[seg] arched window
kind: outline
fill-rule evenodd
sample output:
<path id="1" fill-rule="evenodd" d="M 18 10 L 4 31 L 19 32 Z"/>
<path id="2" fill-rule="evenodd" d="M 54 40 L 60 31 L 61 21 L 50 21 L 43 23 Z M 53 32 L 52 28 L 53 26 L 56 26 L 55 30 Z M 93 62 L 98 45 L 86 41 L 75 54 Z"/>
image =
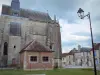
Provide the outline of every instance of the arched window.
<path id="1" fill-rule="evenodd" d="M 50 45 L 50 49 L 52 49 L 52 45 Z"/>
<path id="2" fill-rule="evenodd" d="M 4 44 L 4 48 L 3 55 L 8 55 L 8 43 L 6 41 Z"/>

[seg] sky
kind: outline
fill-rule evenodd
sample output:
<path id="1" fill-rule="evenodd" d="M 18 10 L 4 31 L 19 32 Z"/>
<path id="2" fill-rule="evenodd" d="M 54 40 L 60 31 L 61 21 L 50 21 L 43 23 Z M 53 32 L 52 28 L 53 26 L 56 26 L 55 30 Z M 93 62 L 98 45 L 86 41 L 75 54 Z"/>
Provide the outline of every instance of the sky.
<path id="1" fill-rule="evenodd" d="M 100 41 L 100 9 L 99 11 L 100 4 L 100 0 L 20 0 L 21 8 L 29 9 L 45 12 L 49 11 L 48 12 L 49 14 L 52 18 L 52 20 L 55 14 L 57 18 L 57 21 L 58 19 L 61 27 L 61 35 L 62 47 L 62 51 L 63 53 L 68 52 L 72 49 L 75 48 L 77 48 L 78 45 L 81 45 L 83 47 L 91 47 L 91 38 L 90 34 L 89 21 L 87 17 L 83 19 L 80 19 L 77 14 L 78 9 L 81 8 L 84 10 L 84 14 L 87 14 L 89 11 L 91 14 L 91 18 L 93 34 L 93 38 L 95 43 L 99 43 Z M 1 13 L 2 4 L 6 4 L 9 5 L 11 4 L 11 0 L 0 0 L 0 11 Z"/>

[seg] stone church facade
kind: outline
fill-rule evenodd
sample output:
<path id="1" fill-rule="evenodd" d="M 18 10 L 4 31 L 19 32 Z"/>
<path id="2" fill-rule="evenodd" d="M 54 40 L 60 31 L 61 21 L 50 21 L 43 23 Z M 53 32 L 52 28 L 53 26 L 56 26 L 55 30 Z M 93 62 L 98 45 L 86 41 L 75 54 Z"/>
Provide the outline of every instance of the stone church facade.
<path id="1" fill-rule="evenodd" d="M 16 63 L 19 64 L 20 64 L 20 53 L 19 53 L 24 46 L 33 40 L 35 40 L 42 44 L 43 45 L 49 48 L 53 51 L 54 51 L 53 56 L 54 54 L 54 62 L 56 65 L 57 63 L 60 68 L 61 64 L 61 56 L 62 52 L 61 45 L 61 41 L 60 26 L 58 22 L 57 23 L 56 19 L 52 20 L 48 13 L 41 12 L 27 9 L 20 8 L 20 1 L 18 0 L 12 0 L 11 5 L 11 6 L 6 5 L 2 5 L 2 12 L 0 18 L 0 66 L 7 66 L 11 64 L 13 59 L 15 59 Z"/>

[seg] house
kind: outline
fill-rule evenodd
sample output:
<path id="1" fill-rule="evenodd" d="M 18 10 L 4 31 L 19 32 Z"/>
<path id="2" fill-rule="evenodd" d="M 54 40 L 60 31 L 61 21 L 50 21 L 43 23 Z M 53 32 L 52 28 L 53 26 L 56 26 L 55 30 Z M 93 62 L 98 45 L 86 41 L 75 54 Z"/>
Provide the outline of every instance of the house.
<path id="1" fill-rule="evenodd" d="M 27 46 L 26 44 L 26 47 L 23 48 L 20 52 L 20 66 L 25 70 L 50 70 L 54 68 L 54 59 L 53 52 L 55 51 L 53 51 L 48 48 L 44 46 L 40 43 L 36 41 L 34 41 L 30 42 Z"/>
<path id="2" fill-rule="evenodd" d="M 98 65 L 100 69 L 100 43 L 94 43 L 94 49 L 95 55 L 94 53 L 95 57 L 95 61 L 98 68 Z M 92 67 L 94 65 L 93 58 L 93 50 L 92 48 L 90 52 L 91 56 L 90 54 L 91 60 Z"/>
<path id="3" fill-rule="evenodd" d="M 62 67 L 64 67 L 68 65 L 69 61 L 67 55 L 68 57 L 68 53 L 63 53 L 62 56 Z"/>
<path id="4" fill-rule="evenodd" d="M 74 65 L 74 57 L 73 53 L 69 52 L 70 53 L 63 53 L 62 56 L 62 65 L 63 67 L 71 65 Z"/>
<path id="5" fill-rule="evenodd" d="M 68 65 L 74 65 L 75 64 L 74 57 L 74 53 L 69 52 L 67 57 L 69 61 Z"/>
<path id="6" fill-rule="evenodd" d="M 89 55 L 90 57 L 90 52 L 91 48 L 78 46 L 78 51 L 74 53 L 75 57 L 75 64 L 78 66 L 91 66 L 90 60 Z"/>
<path id="7" fill-rule="evenodd" d="M 78 46 L 78 50 L 75 48 L 74 48 L 68 53 L 66 57 L 68 57 L 67 60 L 68 61 L 71 63 L 67 65 L 83 66 L 91 66 L 90 56 L 89 58 L 90 54 L 90 52 L 91 48 L 83 47 L 82 48 L 79 44 Z"/>

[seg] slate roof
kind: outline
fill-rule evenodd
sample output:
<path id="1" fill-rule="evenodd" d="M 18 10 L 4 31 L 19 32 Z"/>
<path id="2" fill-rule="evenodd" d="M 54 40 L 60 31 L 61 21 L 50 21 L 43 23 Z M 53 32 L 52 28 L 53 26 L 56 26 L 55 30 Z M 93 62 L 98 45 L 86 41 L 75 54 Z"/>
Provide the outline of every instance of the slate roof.
<path id="1" fill-rule="evenodd" d="M 29 18 L 31 20 L 38 21 L 36 20 L 41 21 L 51 21 L 52 20 L 50 16 L 49 17 L 48 13 L 40 12 L 41 11 L 36 11 L 25 9 L 20 8 L 20 17 Z M 11 15 L 11 6 L 3 5 L 2 8 L 2 14 L 7 15 Z"/>
<path id="2" fill-rule="evenodd" d="M 40 43 L 36 41 L 32 41 L 24 47 L 20 52 L 20 53 L 24 51 L 28 51 L 37 52 L 55 52 L 50 49 L 46 47 Z"/>
<path id="3" fill-rule="evenodd" d="M 70 53 L 78 53 L 80 51 L 76 50 L 71 50 Z"/>
<path id="4" fill-rule="evenodd" d="M 80 49 L 80 52 L 90 52 L 91 48 L 83 47 Z"/>

